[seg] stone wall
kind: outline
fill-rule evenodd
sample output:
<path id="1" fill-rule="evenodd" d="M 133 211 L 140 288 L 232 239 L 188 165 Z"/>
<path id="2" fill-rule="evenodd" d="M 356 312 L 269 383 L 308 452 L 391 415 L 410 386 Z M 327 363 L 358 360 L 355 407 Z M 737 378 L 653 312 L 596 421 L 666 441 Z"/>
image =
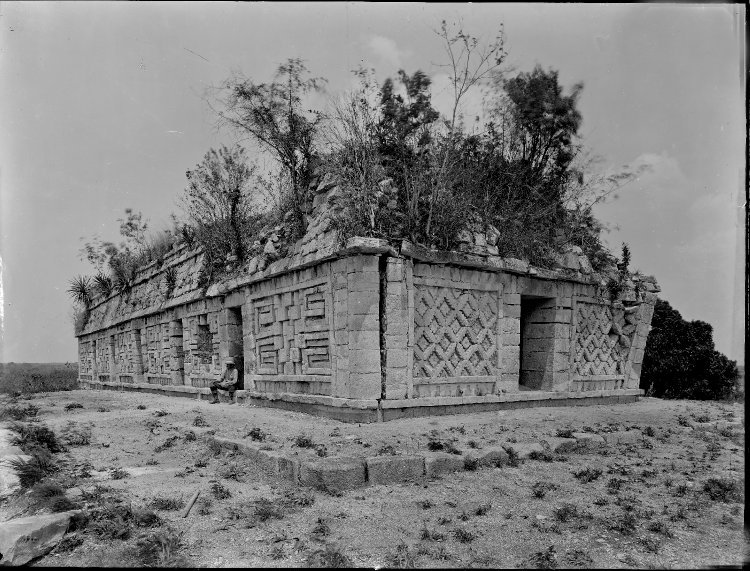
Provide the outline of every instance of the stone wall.
<path id="1" fill-rule="evenodd" d="M 176 248 L 160 263 L 141 268 L 130 290 L 95 301 L 79 340 L 80 380 L 83 386 L 159 391 L 200 397 L 221 374 L 227 357 L 234 357 L 242 376 L 240 397 L 325 414 L 342 409 L 377 411 L 380 419 L 418 406 L 451 411 L 463 405 L 489 406 L 493 403 L 609 397 L 637 395 L 641 364 L 658 288 L 652 283 L 628 284 L 618 300 L 610 302 L 606 286 L 608 276 L 595 274 L 582 252 L 571 247 L 560 259 L 557 270 L 534 268 L 524 261 L 497 257 L 491 231 L 468 235 L 459 253 L 430 250 L 404 241 L 399 245 L 372 238 L 353 238 L 341 245 L 329 220 L 337 209 L 338 187 L 327 177 L 321 177 L 309 207 L 307 234 L 279 258 L 279 226 L 263 232 L 244 265 L 233 267 L 229 261 L 225 276 L 205 290 L 199 289 L 198 278 L 203 261 L 202 251 Z M 167 272 L 178 276 L 173 291 L 167 290 Z"/>

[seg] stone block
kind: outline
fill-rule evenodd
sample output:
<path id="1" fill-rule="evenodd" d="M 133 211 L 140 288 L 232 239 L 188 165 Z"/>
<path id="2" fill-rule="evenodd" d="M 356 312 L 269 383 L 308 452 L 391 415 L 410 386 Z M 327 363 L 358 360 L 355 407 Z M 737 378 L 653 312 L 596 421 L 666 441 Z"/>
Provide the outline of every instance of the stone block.
<path id="1" fill-rule="evenodd" d="M 502 370 L 509 372 L 518 371 L 520 367 L 520 347 L 516 346 L 507 346 L 500 349 L 501 362 Z"/>
<path id="2" fill-rule="evenodd" d="M 365 331 L 380 331 L 380 320 L 378 314 L 367 313 L 365 314 L 348 314 L 347 324 L 348 330 L 352 332 Z"/>
<path id="3" fill-rule="evenodd" d="M 386 353 L 386 363 L 387 367 L 391 368 L 392 367 L 397 368 L 406 367 L 408 363 L 409 351 L 405 349 L 389 349 Z"/>
<path id="4" fill-rule="evenodd" d="M 503 314 L 505 318 L 509 318 L 520 319 L 521 315 L 521 308 L 520 304 L 507 304 L 507 303 L 503 305 Z"/>
<path id="5" fill-rule="evenodd" d="M 481 466 L 495 466 L 507 464 L 508 454 L 504 448 L 498 447 L 494 447 L 488 448 L 476 452 L 478 458 Z"/>
<path id="6" fill-rule="evenodd" d="M 373 485 L 380 484 L 389 484 L 407 482 L 417 482 L 423 479 L 425 471 L 425 458 L 422 456 L 381 456 L 367 458 L 367 471 L 369 483 Z"/>
<path id="7" fill-rule="evenodd" d="M 506 317 L 501 319 L 501 332 L 504 334 L 520 334 L 521 328 L 521 324 L 520 319 Z"/>
<path id="8" fill-rule="evenodd" d="M 444 453 L 435 453 L 435 455 L 425 456 L 425 473 L 427 478 L 437 478 L 444 474 L 460 471 L 464 470 L 464 461 L 462 456 Z"/>
<path id="9" fill-rule="evenodd" d="M 377 293 L 373 292 L 360 292 L 350 291 L 348 297 L 348 310 L 350 314 L 370 314 L 379 315 L 379 297 Z"/>
<path id="10" fill-rule="evenodd" d="M 350 490 L 364 486 L 366 482 L 365 460 L 357 458 L 334 458 L 336 459 L 304 462 L 300 466 L 299 479 L 300 485 L 307 486 L 326 491 L 339 492 Z"/>
<path id="11" fill-rule="evenodd" d="M 612 432 L 603 434 L 603 439 L 608 445 L 637 444 L 643 441 L 644 437 L 641 431 L 634 429 L 635 430 Z"/>
<path id="12" fill-rule="evenodd" d="M 365 272 L 363 273 L 356 273 L 348 275 L 348 287 L 350 291 L 357 292 L 379 292 L 380 287 L 379 278 L 379 274 L 371 272 Z"/>
<path id="13" fill-rule="evenodd" d="M 515 451 L 520 459 L 527 459 L 531 453 L 535 451 L 539 453 L 543 452 L 544 448 L 540 443 L 536 442 L 532 443 L 508 443 L 502 447 L 507 451 L 510 447 Z"/>
<path id="14" fill-rule="evenodd" d="M 386 269 L 386 277 L 389 282 L 399 282 L 404 279 L 404 264 L 402 260 L 398 260 L 391 258 L 388 261 Z"/>
<path id="15" fill-rule="evenodd" d="M 582 446 L 587 447 L 594 447 L 605 443 L 605 439 L 601 436 L 597 434 L 585 432 L 574 432 L 572 435 L 575 440 Z"/>
<path id="16" fill-rule="evenodd" d="M 3 565 L 14 566 L 24 565 L 32 560 L 45 555 L 57 545 L 67 531 L 71 517 L 80 512 L 76 510 L 45 515 L 36 515 L 28 517 L 15 519 L 0 523 L 0 556 Z"/>
<path id="17" fill-rule="evenodd" d="M 379 274 L 378 263 L 379 260 L 377 256 L 360 255 L 358 256 L 353 256 L 346 258 L 347 266 L 347 272 L 349 273 L 374 272 L 375 274 Z"/>
<path id="18" fill-rule="evenodd" d="M 348 394 L 344 395 L 336 395 L 348 398 L 371 399 L 378 399 L 381 395 L 381 376 L 379 371 L 376 373 L 362 373 L 352 367 L 343 371 L 348 376 L 347 389 Z M 341 374 L 343 369 L 339 369 L 339 374 Z"/>
<path id="19" fill-rule="evenodd" d="M 351 371 L 361 373 L 380 373 L 381 367 L 380 356 L 380 352 L 378 348 L 372 349 L 355 349 L 349 348 L 349 360 Z M 350 333 L 350 337 L 355 333 Z"/>
<path id="20" fill-rule="evenodd" d="M 554 339 L 550 338 L 528 338 L 524 340 L 524 352 L 548 352 L 552 351 L 554 344 Z"/>
<path id="21" fill-rule="evenodd" d="M 540 442 L 543 447 L 551 452 L 565 453 L 574 451 L 582 445 L 577 439 L 573 438 L 551 437 L 546 437 L 540 441 Z"/>

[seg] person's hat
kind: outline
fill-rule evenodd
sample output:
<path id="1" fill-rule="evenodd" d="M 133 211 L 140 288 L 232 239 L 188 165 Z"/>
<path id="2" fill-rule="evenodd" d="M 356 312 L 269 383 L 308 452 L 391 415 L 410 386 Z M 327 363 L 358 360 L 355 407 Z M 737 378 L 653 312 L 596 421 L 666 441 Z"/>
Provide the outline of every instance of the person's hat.
<path id="1" fill-rule="evenodd" d="M 230 357 L 225 359 L 225 364 L 235 364 L 235 362 L 234 358 Z"/>

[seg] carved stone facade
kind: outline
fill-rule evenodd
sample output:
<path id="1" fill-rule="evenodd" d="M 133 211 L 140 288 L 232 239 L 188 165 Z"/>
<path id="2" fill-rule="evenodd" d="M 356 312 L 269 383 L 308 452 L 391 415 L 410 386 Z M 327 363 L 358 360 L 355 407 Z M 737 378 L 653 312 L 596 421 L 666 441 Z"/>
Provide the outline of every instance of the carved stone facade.
<path id="1" fill-rule="evenodd" d="M 368 248 L 345 249 L 309 265 L 274 267 L 250 277 L 237 277 L 204 293 L 196 288 L 169 304 L 141 301 L 139 307 L 153 308 L 125 313 L 128 295 L 114 296 L 94 307 L 87 328 L 79 337 L 80 382 L 89 387 L 118 387 L 129 390 L 156 389 L 177 394 L 206 395 L 209 384 L 221 375 L 227 356 L 236 359 L 243 380 L 239 398 L 344 418 L 361 418 L 360 411 L 370 411 L 379 418 L 392 410 L 486 404 L 578 396 L 637 395 L 640 369 L 655 298 L 654 293 L 630 292 L 621 300 L 609 301 L 605 287 L 583 276 L 528 269 L 511 260 L 490 263 L 453 252 L 437 259 L 415 254 L 405 246 L 399 253 L 385 243 L 370 240 Z M 175 265 L 194 263 L 195 255 L 181 254 Z"/>

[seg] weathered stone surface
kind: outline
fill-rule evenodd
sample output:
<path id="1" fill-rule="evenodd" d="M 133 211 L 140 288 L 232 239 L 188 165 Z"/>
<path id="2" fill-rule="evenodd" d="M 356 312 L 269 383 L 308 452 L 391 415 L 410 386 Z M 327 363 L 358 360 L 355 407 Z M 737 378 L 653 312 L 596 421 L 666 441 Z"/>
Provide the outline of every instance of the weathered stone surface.
<path id="1" fill-rule="evenodd" d="M 506 450 L 500 447 L 494 447 L 488 448 L 476 452 L 479 461 L 481 466 L 495 466 L 501 464 L 506 464 L 508 459 L 508 454 Z"/>
<path id="2" fill-rule="evenodd" d="M 9 496 L 15 492 L 20 488 L 20 482 L 18 477 L 10 466 L 4 460 L 0 460 L 0 499 L 2 499 Z"/>
<path id="3" fill-rule="evenodd" d="M 573 451 L 580 447 L 580 442 L 574 438 L 550 437 L 546 437 L 539 442 L 543 447 L 551 452 L 555 452 L 564 453 Z"/>
<path id="4" fill-rule="evenodd" d="M 580 445 L 589 446 L 594 446 L 606 443 L 605 442 L 605 438 L 597 434 L 590 433 L 586 432 L 574 432 L 572 436 Z"/>
<path id="5" fill-rule="evenodd" d="M 366 458 L 367 466 L 368 480 L 370 484 L 386 484 L 415 481 L 419 481 L 424 477 L 425 465 L 425 458 L 421 456 L 381 456 Z"/>
<path id="6" fill-rule="evenodd" d="M 634 429 L 627 431 L 620 431 L 603 434 L 603 437 L 607 444 L 635 444 L 643 441 L 643 433 L 639 430 Z"/>
<path id="7" fill-rule="evenodd" d="M 435 453 L 435 455 L 425 456 L 425 473 L 428 478 L 435 478 L 447 473 L 457 472 L 463 470 L 464 462 L 463 458 L 458 455 L 443 453 Z"/>
<path id="8" fill-rule="evenodd" d="M 353 489 L 365 485 L 365 460 L 357 458 L 337 458 L 329 460 L 302 462 L 300 466 L 299 477 L 300 484 L 322 490 L 339 492 Z"/>
<path id="9" fill-rule="evenodd" d="M 544 447 L 538 442 L 532 443 L 509 443 L 503 446 L 506 450 L 511 448 L 518 454 L 519 458 L 524 459 L 528 458 L 532 452 L 536 452 L 540 453 L 544 451 Z"/>
<path id="10" fill-rule="evenodd" d="M 48 553 L 63 537 L 68 527 L 71 517 L 78 511 L 72 511 L 46 515 L 40 515 L 16 519 L 0 523 L 0 552 L 2 565 L 11 566 L 24 565 L 32 560 Z"/>

